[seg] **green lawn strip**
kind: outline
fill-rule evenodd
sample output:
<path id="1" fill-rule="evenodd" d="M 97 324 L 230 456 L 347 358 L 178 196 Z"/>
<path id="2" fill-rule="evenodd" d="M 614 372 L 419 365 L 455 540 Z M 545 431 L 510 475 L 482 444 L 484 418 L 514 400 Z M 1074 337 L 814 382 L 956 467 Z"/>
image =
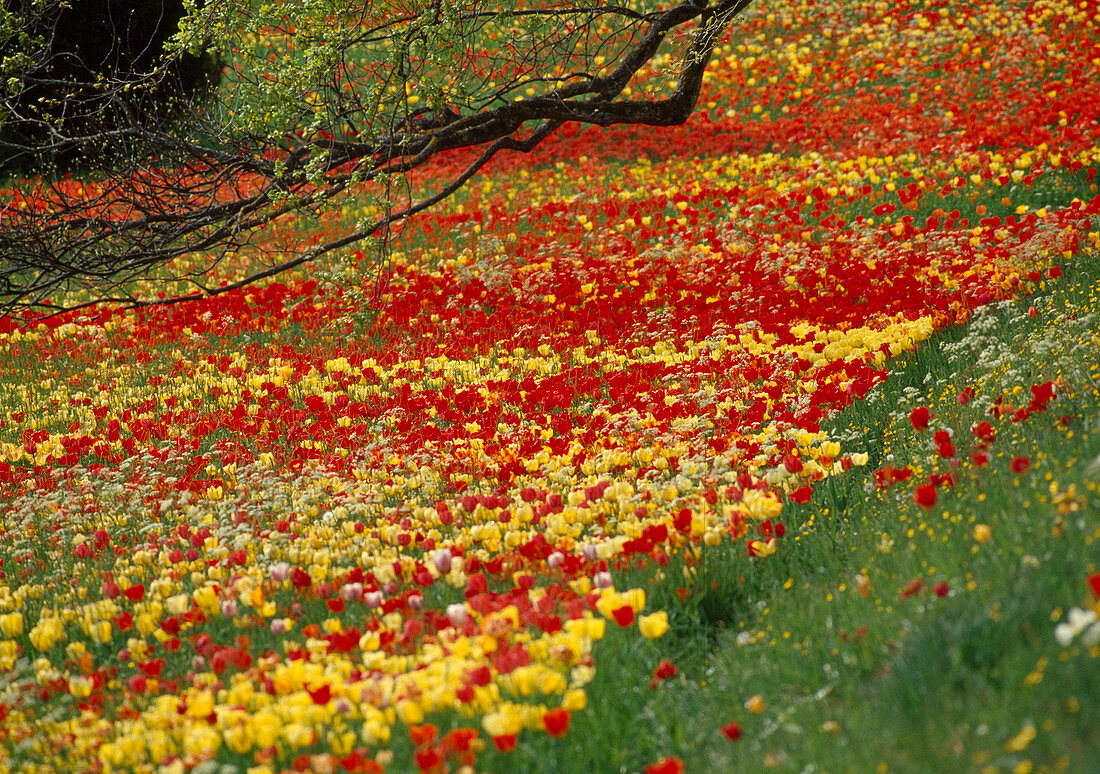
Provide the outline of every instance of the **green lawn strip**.
<path id="1" fill-rule="evenodd" d="M 1084 257 L 1043 295 L 1010 303 L 963 331 L 950 331 L 920 348 L 868 401 L 836 419 L 836 428 L 865 423 L 866 437 L 894 467 L 915 466 L 911 480 L 877 490 L 870 475 L 827 484 L 804 509 L 822 519 L 793 549 L 805 567 L 789 591 L 777 591 L 761 603 L 761 614 L 725 636 L 711 656 L 705 694 L 696 683 L 683 689 L 683 717 L 713 718 L 717 698 L 738 717 L 745 733 L 740 743 L 698 751 L 698 770 L 781 770 L 940 771 L 1096 770 L 1100 763 L 1100 734 L 1089 719 L 1100 715 L 1100 648 L 1057 644 L 1053 632 L 1071 606 L 1092 603 L 1085 580 L 1100 565 L 1098 476 L 1094 461 L 1100 451 L 1100 399 L 1095 388 L 1100 348 L 1079 321 L 1095 307 L 1099 273 L 1095 255 Z M 1031 399 L 1028 386 L 1060 377 L 1073 382 L 1047 408 L 1018 423 L 990 418 L 986 404 L 997 396 L 981 392 L 962 406 L 956 396 L 970 386 L 1020 386 L 1019 404 Z M 913 490 L 931 473 L 945 473 L 953 467 L 929 444 L 936 428 L 953 428 L 959 480 L 954 488 L 940 488 L 936 506 L 925 510 L 912 501 Z M 945 353 L 965 349 L 968 338 L 984 342 L 991 333 L 1007 346 L 995 369 L 960 371 Z M 974 443 L 970 425 L 988 419 L 998 433 L 985 468 L 966 459 Z M 907 411 L 918 405 L 929 406 L 934 420 L 924 432 L 912 430 Z M 743 703 L 756 694 L 764 699 L 763 712 L 751 713 Z M 1013 461 L 1028 458 L 1030 468 L 1014 473 Z M 836 500 L 847 497 L 846 509 L 837 512 Z"/>

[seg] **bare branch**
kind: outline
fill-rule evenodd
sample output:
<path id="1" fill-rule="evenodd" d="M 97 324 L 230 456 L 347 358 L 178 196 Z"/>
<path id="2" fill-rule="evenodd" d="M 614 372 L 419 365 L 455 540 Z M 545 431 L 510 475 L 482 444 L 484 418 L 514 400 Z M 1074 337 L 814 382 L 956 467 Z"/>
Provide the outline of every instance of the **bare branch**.
<path id="1" fill-rule="evenodd" d="M 641 0 L 621 4 L 537 3 L 522 8 L 463 6 L 443 0 L 387 2 L 383 14 L 370 2 L 337 18 L 312 19 L 293 29 L 280 19 L 269 23 L 244 0 L 211 0 L 194 24 L 239 23 L 239 30 L 268 41 L 270 58 L 237 56 L 214 103 L 194 103 L 185 123 L 137 121 L 101 132 L 88 120 L 75 132 L 47 119 L 42 147 L 53 150 L 121 140 L 136 152 L 119 156 L 79 182 L 61 175 L 18 181 L 0 209 L 0 313 L 36 309 L 49 314 L 104 303 L 137 306 L 170 303 L 226 293 L 304 265 L 376 235 L 454 194 L 500 151 L 529 152 L 566 122 L 666 126 L 684 122 L 695 106 L 714 46 L 749 0 L 683 0 L 663 8 Z M 441 152 L 485 148 L 465 170 L 395 209 L 379 199 L 378 213 L 347 232 L 295 255 L 263 259 L 262 234 L 285 215 L 330 207 L 344 195 L 381 195 L 387 182 L 430 164 Z M 206 279 L 228 254 L 251 246 L 258 252 L 252 268 L 219 284 Z M 153 279 L 165 287 L 184 279 L 198 291 L 153 298 L 143 294 Z M 108 92 L 117 110 L 133 110 L 120 79 L 93 86 Z M 648 71 L 659 61 L 672 72 L 663 77 Z M 6 97 L 5 108 L 15 115 L 19 100 Z M 162 68 L 147 78 L 164 77 Z"/>

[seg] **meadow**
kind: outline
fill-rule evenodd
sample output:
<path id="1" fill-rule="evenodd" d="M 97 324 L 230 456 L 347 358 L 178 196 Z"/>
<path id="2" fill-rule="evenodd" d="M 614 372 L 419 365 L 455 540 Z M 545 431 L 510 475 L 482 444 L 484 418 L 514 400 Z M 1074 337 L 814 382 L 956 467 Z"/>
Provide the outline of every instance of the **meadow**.
<path id="1" fill-rule="evenodd" d="M 761 2 L 753 4 L 719 49 L 699 109 L 682 128 L 564 131 L 531 154 L 502 157 L 455 197 L 403 227 L 386 256 L 350 251 L 262 285 L 193 303 L 0 321 L 0 771 L 237 774 L 301 772 L 1006 772 L 1100 772 L 1100 250 L 1100 6 L 1095 2 Z M 261 248 L 290 254 L 359 216 L 352 206 L 327 218 L 286 220 Z"/>

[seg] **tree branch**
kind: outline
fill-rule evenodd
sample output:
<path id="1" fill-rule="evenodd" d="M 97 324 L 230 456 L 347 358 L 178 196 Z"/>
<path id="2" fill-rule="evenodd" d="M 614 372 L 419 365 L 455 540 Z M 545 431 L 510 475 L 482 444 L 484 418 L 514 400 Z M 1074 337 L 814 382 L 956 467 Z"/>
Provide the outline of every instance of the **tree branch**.
<path id="1" fill-rule="evenodd" d="M 350 62 L 324 74 L 331 82 L 305 91 L 322 95 L 319 114 L 313 97 L 299 109 L 295 121 L 311 128 L 282 136 L 250 131 L 234 136 L 214 124 L 197 123 L 201 142 L 160 126 L 120 128 L 117 133 L 154 152 L 157 159 L 123 158 L 100 179 L 79 183 L 62 178 L 21 187 L 0 210 L 0 314 L 34 309 L 53 314 L 102 302 L 136 307 L 171 303 L 227 293 L 296 268 L 369 238 L 451 196 L 502 150 L 530 152 L 567 121 L 606 127 L 618 124 L 668 126 L 685 122 L 697 103 L 703 78 L 718 39 L 751 0 L 685 0 L 662 10 L 644 11 L 625 6 L 565 6 L 517 10 L 509 17 L 478 10 L 447 22 L 465 71 L 451 75 L 494 84 L 488 91 L 468 94 L 452 107 L 436 102 L 437 116 L 413 111 L 406 95 L 438 76 L 418 53 L 429 48 L 445 21 L 416 14 L 372 26 L 365 22 L 344 41 L 396 41 L 403 67 L 372 86 L 367 72 L 351 97 L 333 72 L 358 73 Z M 344 194 L 423 167 L 443 152 L 484 146 L 485 150 L 462 172 L 403 208 L 385 212 L 368 224 L 284 260 L 256 268 L 222 286 L 209 288 L 201 280 L 229 250 L 240 251 L 280 217 L 307 208 L 321 208 Z M 489 53 L 488 62 L 514 74 L 504 79 L 469 75 L 483 58 L 476 47 L 492 37 L 491 25 L 516 24 L 518 19 L 542 35 L 521 56 L 509 53 L 510 41 Z M 658 99 L 623 99 L 624 91 L 669 43 L 676 30 L 677 85 Z M 201 258 L 200 268 L 181 275 L 201 290 L 195 293 L 153 299 L 138 297 L 128 284 L 160 274 L 170 277 L 174 260 Z M 107 139 L 93 132 L 51 140 L 50 148 Z M 608 58 L 612 66 L 595 66 L 591 74 L 572 66 Z M 534 88 L 540 93 L 521 99 L 507 96 Z M 65 293 L 82 289 L 86 295 L 67 302 Z M 228 108 L 206 110 L 212 121 Z M 387 84 L 398 99 L 382 100 Z M 528 123 L 536 127 L 526 138 L 518 137 Z"/>

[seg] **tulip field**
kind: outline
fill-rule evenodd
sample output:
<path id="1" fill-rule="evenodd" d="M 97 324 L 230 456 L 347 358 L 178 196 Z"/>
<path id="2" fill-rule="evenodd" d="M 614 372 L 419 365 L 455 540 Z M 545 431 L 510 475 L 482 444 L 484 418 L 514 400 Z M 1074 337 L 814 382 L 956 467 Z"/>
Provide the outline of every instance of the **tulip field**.
<path id="1" fill-rule="evenodd" d="M 354 249 L 260 285 L 193 303 L 0 321 L 0 771 L 261 774 L 280 772 L 623 772 L 1080 772 L 1100 770 L 1100 180 L 1100 2 L 757 1 L 734 25 L 716 53 L 697 112 L 679 128 L 564 129 L 533 153 L 504 155 L 451 199 L 403 226 L 385 255 Z M 360 217 L 351 206 L 320 218 L 286 219 L 257 248 L 290 255 Z M 421 174 L 444 174 L 466 159 L 454 157 Z M 247 266 L 245 251 L 221 266 Z"/>

